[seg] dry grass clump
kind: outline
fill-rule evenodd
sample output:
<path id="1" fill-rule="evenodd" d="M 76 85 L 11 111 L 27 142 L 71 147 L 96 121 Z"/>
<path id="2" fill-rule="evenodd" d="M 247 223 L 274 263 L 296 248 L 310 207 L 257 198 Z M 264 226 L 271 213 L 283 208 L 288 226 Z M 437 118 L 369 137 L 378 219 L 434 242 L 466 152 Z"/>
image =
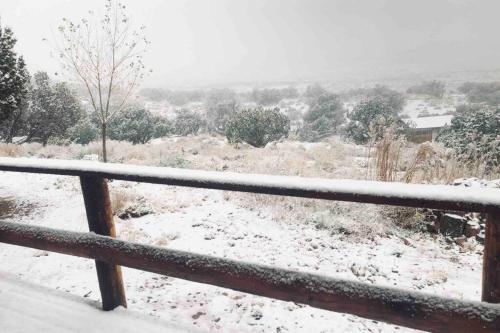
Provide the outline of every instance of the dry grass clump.
<path id="1" fill-rule="evenodd" d="M 13 144 L 7 143 L 9 144 L 3 143 L 1 144 L 0 145 L 0 156 L 5 157 L 16 157 L 24 155 L 24 147 L 20 145 Z"/>
<path id="2" fill-rule="evenodd" d="M 376 236 L 385 235 L 389 234 L 393 227 L 380 213 L 375 205 L 310 199 L 256 194 L 237 194 L 233 192 L 224 195 L 226 200 L 236 200 L 240 206 L 250 210 L 256 210 L 272 217 L 273 220 L 280 221 L 288 221 L 292 223 L 307 223 L 318 229 L 324 229 L 328 230 L 333 234 L 342 234 L 354 238 L 366 238 L 370 239 Z"/>
<path id="3" fill-rule="evenodd" d="M 374 158 L 375 164 L 374 170 L 375 172 L 374 179 L 381 181 L 395 181 L 398 177 L 398 168 L 400 160 L 401 151 L 405 143 L 404 139 L 396 135 L 394 129 L 390 128 L 381 140 L 375 143 L 375 154 Z"/>
<path id="4" fill-rule="evenodd" d="M 412 145 L 408 146 L 403 156 L 400 164 L 405 173 L 401 180 L 405 182 L 418 183 L 447 184 L 451 183 L 454 179 L 474 177 L 494 179 L 500 177 L 500 170 L 489 170 L 485 173 L 486 163 L 479 163 L 480 167 L 477 166 L 478 163 L 470 164 L 464 163 L 459 160 L 452 150 L 444 147 L 440 144 L 435 142 L 426 142 L 419 145 Z"/>
<path id="5" fill-rule="evenodd" d="M 120 212 L 136 202 L 141 198 L 135 191 L 131 189 L 121 188 L 114 188 L 110 192 L 110 196 L 112 208 L 114 213 Z"/>
<path id="6" fill-rule="evenodd" d="M 228 144 L 223 137 L 204 134 L 198 136 L 172 137 L 155 140 L 151 143 L 134 145 L 128 142 L 108 141 L 108 154 L 110 162 L 158 166 L 177 167 L 210 170 L 283 175 L 294 175 L 310 177 L 345 178 L 362 178 L 363 171 L 361 167 L 353 167 L 355 158 L 357 153 L 356 148 L 343 142 L 338 138 L 332 138 L 327 141 L 319 143 L 304 143 L 296 141 L 286 141 L 271 144 L 264 148 L 254 148 L 243 145 L 238 148 Z M 31 156 L 40 158 L 81 159 L 86 155 L 94 154 L 99 155 L 101 150 L 100 142 L 94 142 L 87 145 L 71 144 L 64 146 L 49 145 L 45 146 L 35 143 L 19 145 L 5 144 L 0 144 L 0 155 L 5 156 Z"/>
<path id="7" fill-rule="evenodd" d="M 16 218 L 24 216 L 28 216 L 37 208 L 37 204 L 25 201 L 18 200 L 14 197 L 0 197 L 0 219 L 5 219 Z"/>
<path id="8" fill-rule="evenodd" d="M 388 220 L 395 226 L 402 229 L 413 231 L 421 231 L 425 229 L 425 215 L 422 209 L 409 207 L 389 206 L 378 206 L 378 210 L 383 218 Z"/>
<path id="9" fill-rule="evenodd" d="M 353 238 L 366 239 L 372 239 L 376 236 L 383 236 L 391 234 L 393 229 L 391 225 L 381 216 L 376 206 L 372 205 L 346 202 L 331 202 L 325 205 L 327 209 L 313 213 L 308 220 L 313 222 L 317 228 L 327 229 L 336 234 L 342 234 L 347 235 Z"/>
<path id="10" fill-rule="evenodd" d="M 131 221 L 122 221 L 119 225 L 117 236 L 120 239 L 127 241 L 141 243 L 150 243 L 150 237 L 146 232 L 137 229 Z"/>
<path id="11" fill-rule="evenodd" d="M 264 148 L 254 148 L 243 145 L 238 148 L 228 144 L 224 137 L 205 135 L 166 138 L 142 145 L 134 145 L 128 142 L 108 141 L 108 154 L 110 162 L 158 166 L 185 167 L 196 169 L 289 175 L 296 175 L 312 177 L 339 177 L 362 178 L 362 170 L 353 169 L 356 148 L 343 142 L 338 138 L 332 138 L 325 142 L 319 143 L 303 143 L 295 141 L 287 141 L 271 144 Z M 32 156 L 42 158 L 81 159 L 86 155 L 94 154 L 99 155 L 101 147 L 99 142 L 94 142 L 84 146 L 76 144 L 64 146 L 48 145 L 44 147 L 38 143 L 25 144 L 20 146 L 0 144 L 0 151 L 5 156 Z M 349 171 L 354 173 L 353 177 L 349 177 Z"/>
<path id="12" fill-rule="evenodd" d="M 430 159 L 430 158 L 435 152 L 434 148 L 430 142 L 423 142 L 419 147 L 415 156 L 411 161 L 403 177 L 403 182 L 407 183 L 411 183 L 411 182 L 419 168 Z"/>
<path id="13" fill-rule="evenodd" d="M 408 183 L 419 183 L 448 184 L 458 178 L 472 177 L 485 178 L 487 174 L 489 178 L 495 178 L 500 176 L 500 170 L 485 170 L 487 164 L 480 160 L 471 164 L 460 162 L 453 151 L 442 146 L 442 144 L 435 142 L 425 142 L 419 145 L 407 142 L 402 138 L 395 135 L 393 130 L 389 129 L 381 140 L 372 144 L 374 148 L 374 152 L 372 156 L 368 155 L 367 161 L 366 178 L 381 181 L 396 181 Z"/>

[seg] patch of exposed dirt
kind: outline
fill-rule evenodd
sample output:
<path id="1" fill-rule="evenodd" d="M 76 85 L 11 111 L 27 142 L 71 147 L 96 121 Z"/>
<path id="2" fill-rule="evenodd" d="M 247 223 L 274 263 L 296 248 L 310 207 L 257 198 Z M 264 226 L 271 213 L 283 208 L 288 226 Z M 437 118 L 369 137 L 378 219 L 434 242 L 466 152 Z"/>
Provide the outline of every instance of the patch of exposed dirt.
<path id="1" fill-rule="evenodd" d="M 0 197 L 0 219 L 9 219 L 17 217 L 22 217 L 27 216 L 36 208 L 36 204 L 26 201 L 20 200 L 16 200 L 16 198 L 11 196 L 5 197 Z"/>

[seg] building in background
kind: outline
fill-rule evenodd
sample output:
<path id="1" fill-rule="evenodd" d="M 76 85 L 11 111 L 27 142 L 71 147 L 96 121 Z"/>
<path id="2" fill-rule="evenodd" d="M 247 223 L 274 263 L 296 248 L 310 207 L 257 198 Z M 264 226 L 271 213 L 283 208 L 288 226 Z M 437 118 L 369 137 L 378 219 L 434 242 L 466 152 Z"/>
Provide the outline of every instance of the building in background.
<path id="1" fill-rule="evenodd" d="M 411 118 L 405 119 L 406 123 L 410 126 L 408 138 L 409 141 L 417 143 L 421 143 L 427 141 L 434 141 L 438 135 L 440 130 L 445 126 L 450 124 L 453 117 L 453 115 L 440 115 L 438 116 L 434 116 L 415 118 Z"/>

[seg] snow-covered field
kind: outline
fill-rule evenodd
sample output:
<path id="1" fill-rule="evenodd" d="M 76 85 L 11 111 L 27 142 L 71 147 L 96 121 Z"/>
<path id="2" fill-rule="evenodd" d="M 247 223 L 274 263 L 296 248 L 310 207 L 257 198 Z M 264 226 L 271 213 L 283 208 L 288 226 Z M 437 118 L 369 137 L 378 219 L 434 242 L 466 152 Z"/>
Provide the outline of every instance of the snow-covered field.
<path id="1" fill-rule="evenodd" d="M 354 238 L 319 228 L 311 222 L 291 218 L 275 219 L 270 208 L 246 206 L 234 199 L 234 193 L 115 181 L 110 184 L 111 192 L 129 190 L 141 194 L 153 208 L 154 213 L 139 218 L 124 220 L 116 218 L 118 237 L 127 240 L 246 261 L 389 286 L 412 289 L 444 296 L 476 300 L 480 299 L 482 248 L 478 247 L 465 251 L 453 244 L 447 244 L 439 237 L 435 239 L 428 235 L 374 237 L 370 239 Z M 145 313 L 182 327 L 219 332 L 400 332 L 410 330 L 352 316 L 246 294 L 229 290 L 124 268 L 124 278 L 128 303 L 131 310 Z M 22 215 L 4 216 L 6 220 L 77 231 L 87 231 L 86 219 L 78 178 L 0 172 L 0 200 L 7 198 L 22 211 Z M 0 244 L 0 270 L 16 276 L 21 280 L 56 289 L 90 300 L 100 300 L 94 261 L 8 245 Z M 9 297 L 0 292 L 0 304 L 2 297 Z"/>
<path id="2" fill-rule="evenodd" d="M 438 115 L 449 114 L 455 112 L 456 105 L 465 103 L 465 99 L 463 95 L 450 95 L 445 99 L 440 100 L 438 99 L 425 99 L 414 97 L 416 98 L 409 98 L 406 102 L 401 114 L 410 118 L 424 117 L 428 115 Z"/>

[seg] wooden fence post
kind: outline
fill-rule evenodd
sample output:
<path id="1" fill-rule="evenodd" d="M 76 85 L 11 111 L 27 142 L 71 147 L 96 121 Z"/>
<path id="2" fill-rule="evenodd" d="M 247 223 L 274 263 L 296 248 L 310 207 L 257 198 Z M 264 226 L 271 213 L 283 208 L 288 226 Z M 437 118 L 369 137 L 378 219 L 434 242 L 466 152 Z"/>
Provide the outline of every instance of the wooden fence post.
<path id="1" fill-rule="evenodd" d="M 116 235 L 110 198 L 106 179 L 99 177 L 93 177 L 81 176 L 80 180 L 86 211 L 88 223 L 90 231 L 100 235 L 115 237 Z M 103 310 L 111 310 L 119 306 L 127 306 L 122 276 L 121 267 L 117 265 L 109 264 L 102 261 L 95 260 L 102 301 Z"/>
<path id="2" fill-rule="evenodd" d="M 483 259 L 483 270 L 482 293 L 482 301 L 493 303 L 500 303 L 500 214 L 487 214 L 485 230 L 484 250 Z"/>

